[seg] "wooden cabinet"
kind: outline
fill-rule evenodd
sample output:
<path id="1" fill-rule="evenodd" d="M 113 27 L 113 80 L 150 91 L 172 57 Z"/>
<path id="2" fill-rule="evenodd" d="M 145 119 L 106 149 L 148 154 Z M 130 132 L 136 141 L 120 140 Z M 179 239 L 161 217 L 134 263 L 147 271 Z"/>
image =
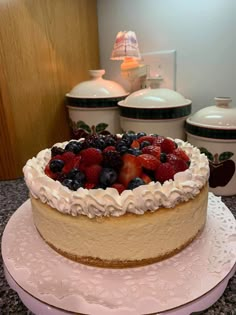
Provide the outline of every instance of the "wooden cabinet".
<path id="1" fill-rule="evenodd" d="M 68 124 L 68 114 L 65 105 L 65 95 L 72 87 L 80 82 L 88 79 L 88 69 L 99 69 L 98 30 L 96 0 L 1 0 L 0 5 L 0 147 L 0 180 L 17 178 L 23 176 L 22 168 L 27 160 L 33 156 L 40 150 L 60 141 L 69 140 L 70 132 Z"/>

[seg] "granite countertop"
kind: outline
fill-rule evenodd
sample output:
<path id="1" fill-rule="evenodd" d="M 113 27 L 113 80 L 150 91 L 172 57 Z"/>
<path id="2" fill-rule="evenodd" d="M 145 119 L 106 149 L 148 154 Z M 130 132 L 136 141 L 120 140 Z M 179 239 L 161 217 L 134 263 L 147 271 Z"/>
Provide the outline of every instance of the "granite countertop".
<path id="1" fill-rule="evenodd" d="M 0 237 L 1 239 L 6 224 L 14 212 L 22 203 L 28 199 L 28 191 L 23 179 L 21 177 L 20 179 L 8 181 L 0 181 Z M 0 254 L 0 314 L 4 315 L 8 315 L 12 314 L 17 315 L 28 315 L 32 314 L 23 304 L 16 293 L 9 287 L 4 277 L 2 257 Z M 212 306 L 200 314 L 210 315 L 216 314 L 223 315 L 236 315 L 236 274 L 230 280 L 226 289 L 222 297 Z M 222 200 L 235 216 L 236 218 L 236 195 L 231 197 L 223 197 Z"/>

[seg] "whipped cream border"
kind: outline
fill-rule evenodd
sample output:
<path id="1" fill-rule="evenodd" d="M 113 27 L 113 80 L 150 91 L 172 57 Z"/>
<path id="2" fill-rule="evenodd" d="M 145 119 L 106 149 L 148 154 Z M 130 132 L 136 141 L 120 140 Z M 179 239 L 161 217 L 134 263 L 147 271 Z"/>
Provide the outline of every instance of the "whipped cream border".
<path id="1" fill-rule="evenodd" d="M 101 189 L 89 189 L 80 188 L 76 191 L 72 191 L 68 188 L 64 186 L 58 181 L 53 180 L 44 173 L 44 170 L 51 157 L 51 149 L 45 149 L 39 152 L 36 157 L 29 159 L 23 169 L 24 176 L 27 187 L 34 198 L 38 199 L 61 212 L 72 216 L 85 215 L 91 218 L 105 216 L 120 216 L 126 213 L 143 214 L 147 211 L 153 212 L 159 209 L 160 207 L 171 208 L 182 202 L 187 201 L 195 197 L 208 180 L 209 176 L 209 163 L 206 155 L 200 153 L 199 149 L 189 143 L 179 139 L 173 140 L 187 153 L 191 160 L 190 168 L 174 175 L 174 180 L 170 180 L 163 183 L 155 182 L 140 186 L 132 190 L 126 190 L 119 194 L 117 190 L 113 188 Z M 55 146 L 64 148 L 69 141 L 61 143 L 56 143 Z"/>

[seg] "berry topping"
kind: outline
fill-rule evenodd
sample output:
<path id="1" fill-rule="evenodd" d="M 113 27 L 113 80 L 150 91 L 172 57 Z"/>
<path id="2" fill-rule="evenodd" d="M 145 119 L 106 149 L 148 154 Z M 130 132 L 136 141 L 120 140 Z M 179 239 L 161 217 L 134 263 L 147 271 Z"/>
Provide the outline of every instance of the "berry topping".
<path id="1" fill-rule="evenodd" d="M 50 169 L 53 173 L 60 172 L 64 166 L 65 162 L 62 160 L 56 159 L 54 159 L 49 162 L 49 167 Z"/>
<path id="2" fill-rule="evenodd" d="M 141 175 L 142 171 L 142 167 L 139 161 L 138 162 L 138 157 L 135 156 L 127 153 L 128 154 L 124 154 L 122 158 L 123 162 L 123 165 L 120 171 L 119 178 L 119 182 L 125 186 L 127 189 L 127 187 L 129 183 L 133 178 L 138 177 Z"/>
<path id="3" fill-rule="evenodd" d="M 159 165 L 157 169 L 156 168 L 155 177 L 156 181 L 158 181 L 162 183 L 166 182 L 165 181 L 173 179 L 175 173 L 176 173 L 174 168 L 173 165 L 167 162 Z"/>
<path id="4" fill-rule="evenodd" d="M 137 157 L 138 162 L 140 163 L 143 168 L 150 170 L 156 170 L 160 163 L 160 162 L 155 156 L 148 154 L 142 154 Z"/>
<path id="5" fill-rule="evenodd" d="M 127 189 L 131 189 L 131 190 L 135 188 L 141 186 L 139 185 L 143 185 L 145 184 L 144 180 L 139 177 L 135 177 L 137 178 L 133 178 L 129 183 Z"/>
<path id="6" fill-rule="evenodd" d="M 95 164 L 99 164 L 101 163 L 103 158 L 101 150 L 96 148 L 90 147 L 92 148 L 88 148 L 81 151 L 80 154 L 82 158 L 81 159 L 81 163 L 85 164 L 87 166 Z"/>
<path id="7" fill-rule="evenodd" d="M 45 167 L 45 174 L 54 180 L 58 180 L 65 186 L 70 189 L 75 191 L 81 187 L 86 189 L 103 188 L 111 187 L 117 190 L 120 194 L 126 189 L 134 189 L 139 186 L 147 184 L 153 181 L 158 181 L 163 184 L 166 180 L 173 180 L 175 173 L 185 171 L 190 166 L 190 158 L 172 139 L 161 136 L 155 134 L 151 135 L 141 132 L 136 134 L 132 132 L 126 132 L 122 136 L 107 134 L 88 134 L 85 138 L 78 141 L 72 140 L 66 144 L 65 149 L 55 145 L 51 149 L 51 158 Z"/>
<path id="8" fill-rule="evenodd" d="M 161 142 L 160 147 L 161 145 L 161 151 L 167 153 L 172 153 L 176 148 L 176 143 L 172 140 L 168 138 L 166 138 Z"/>

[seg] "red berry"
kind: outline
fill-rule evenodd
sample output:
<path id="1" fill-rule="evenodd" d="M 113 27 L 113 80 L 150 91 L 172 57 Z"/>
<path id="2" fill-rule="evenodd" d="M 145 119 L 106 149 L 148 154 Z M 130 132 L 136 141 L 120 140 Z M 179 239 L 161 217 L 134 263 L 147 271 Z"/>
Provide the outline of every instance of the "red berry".
<path id="1" fill-rule="evenodd" d="M 79 155 L 75 155 L 74 153 L 74 155 L 71 159 L 66 161 L 65 164 L 65 165 L 62 170 L 63 173 L 67 174 L 71 169 L 75 168 L 79 168 L 81 160 L 81 156 Z M 71 152 L 66 152 L 69 153 Z"/>
<path id="2" fill-rule="evenodd" d="M 160 146 L 164 139 L 165 139 L 164 136 L 160 136 L 158 135 L 159 136 L 155 137 L 152 144 L 156 146 Z"/>
<path id="3" fill-rule="evenodd" d="M 86 177 L 86 182 L 88 183 L 92 183 L 96 185 L 99 183 L 99 177 L 103 166 L 95 164 L 90 166 L 89 166 L 85 168 L 84 172 Z"/>
<path id="4" fill-rule="evenodd" d="M 75 154 L 73 152 L 69 151 L 66 152 L 61 155 L 60 154 L 60 159 L 64 161 L 65 163 L 71 160 L 75 157 Z"/>
<path id="5" fill-rule="evenodd" d="M 81 162 L 88 166 L 91 165 L 96 164 L 100 164 L 102 162 L 102 158 L 103 159 L 101 150 L 96 148 L 90 147 L 92 148 L 87 148 L 81 151 L 80 153 L 81 157 L 82 157 Z"/>
<path id="6" fill-rule="evenodd" d="M 131 148 L 138 149 L 140 148 L 140 142 L 139 144 L 138 140 L 133 140 L 130 146 Z"/>
<path id="7" fill-rule="evenodd" d="M 142 153 L 145 154 L 149 154 L 154 156 L 158 159 L 160 159 L 161 150 L 159 146 L 151 145 L 149 146 L 147 146 L 142 149 Z"/>
<path id="8" fill-rule="evenodd" d="M 159 165 L 161 162 L 155 156 L 148 154 L 142 154 L 138 156 L 137 155 L 137 159 L 143 168 L 150 170 L 156 170 Z"/>
<path id="9" fill-rule="evenodd" d="M 117 190 L 120 195 L 125 189 L 124 185 L 123 185 L 119 183 L 114 183 L 111 187 L 116 189 Z"/>
<path id="10" fill-rule="evenodd" d="M 172 163 L 171 164 L 177 160 L 179 160 L 179 157 L 177 156 L 173 153 L 170 153 L 166 155 L 166 162 Z"/>
<path id="11" fill-rule="evenodd" d="M 84 188 L 87 189 L 93 189 L 96 185 L 93 183 L 85 183 Z"/>
<path id="12" fill-rule="evenodd" d="M 185 161 L 181 159 L 179 159 L 172 161 L 171 165 L 172 164 L 174 168 L 176 173 L 179 172 L 186 171 L 184 170 L 188 169 L 188 165 Z"/>
<path id="13" fill-rule="evenodd" d="M 148 141 L 151 145 L 152 144 L 155 138 L 156 137 L 149 135 L 145 135 L 147 136 L 143 136 L 137 139 L 137 140 L 140 144 L 144 141 Z"/>
<path id="14" fill-rule="evenodd" d="M 147 174 L 143 173 L 140 175 L 140 177 L 145 183 L 146 184 L 150 183 L 152 180 Z"/>
<path id="15" fill-rule="evenodd" d="M 175 172 L 176 174 L 174 167 L 168 162 L 167 162 L 159 165 L 155 173 L 155 177 L 156 181 L 163 183 L 167 180 L 173 179 Z"/>
<path id="16" fill-rule="evenodd" d="M 115 146 L 106 146 L 108 147 L 104 148 L 103 152 L 112 151 L 116 151 L 116 150 Z"/>
<path id="17" fill-rule="evenodd" d="M 170 139 L 166 138 L 161 142 L 160 147 L 161 145 L 161 151 L 166 153 L 169 154 L 167 153 L 171 153 L 176 149 L 176 145 L 174 141 Z"/>
<path id="18" fill-rule="evenodd" d="M 183 149 L 179 148 L 177 148 L 173 151 L 173 155 L 174 154 L 177 156 L 181 159 L 187 162 L 188 161 L 190 160 L 188 156 Z"/>
<path id="19" fill-rule="evenodd" d="M 119 183 L 123 184 L 125 187 L 126 189 L 128 185 L 128 184 L 133 178 L 138 177 L 141 175 L 142 171 L 142 167 L 138 160 L 136 156 L 129 154 L 125 154 L 122 156 L 123 164 L 123 165 L 120 171 L 119 177 L 118 179 Z"/>

